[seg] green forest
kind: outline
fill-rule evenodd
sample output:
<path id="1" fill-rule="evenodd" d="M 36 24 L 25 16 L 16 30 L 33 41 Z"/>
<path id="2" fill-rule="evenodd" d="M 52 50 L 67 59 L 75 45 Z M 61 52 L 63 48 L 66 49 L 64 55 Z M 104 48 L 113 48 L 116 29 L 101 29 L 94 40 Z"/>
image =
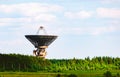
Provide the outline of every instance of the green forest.
<path id="1" fill-rule="evenodd" d="M 15 71 L 32 72 L 42 71 L 53 72 L 60 72 L 73 70 L 77 71 L 80 70 L 84 71 L 85 70 L 120 70 L 120 58 L 118 57 L 107 57 L 109 56 L 98 57 L 90 58 L 88 57 L 84 59 L 75 59 L 77 58 L 69 59 L 42 59 L 38 57 L 25 55 L 15 54 L 0 54 L 0 70 L 1 72 L 8 71 Z"/>

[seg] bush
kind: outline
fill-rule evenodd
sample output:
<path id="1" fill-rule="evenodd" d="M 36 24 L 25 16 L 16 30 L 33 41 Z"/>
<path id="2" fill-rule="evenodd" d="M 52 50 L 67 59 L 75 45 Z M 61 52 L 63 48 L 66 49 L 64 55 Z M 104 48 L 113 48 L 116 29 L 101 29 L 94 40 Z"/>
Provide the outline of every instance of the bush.
<path id="1" fill-rule="evenodd" d="M 120 77 L 120 74 L 118 72 L 116 76 L 116 77 Z"/>
<path id="2" fill-rule="evenodd" d="M 67 77 L 77 77 L 77 75 L 73 74 L 71 74 Z"/>
<path id="3" fill-rule="evenodd" d="M 61 75 L 59 74 L 55 77 L 61 77 Z"/>
<path id="4" fill-rule="evenodd" d="M 104 76 L 107 77 L 112 77 L 112 75 L 110 71 L 108 71 L 104 73 Z"/>

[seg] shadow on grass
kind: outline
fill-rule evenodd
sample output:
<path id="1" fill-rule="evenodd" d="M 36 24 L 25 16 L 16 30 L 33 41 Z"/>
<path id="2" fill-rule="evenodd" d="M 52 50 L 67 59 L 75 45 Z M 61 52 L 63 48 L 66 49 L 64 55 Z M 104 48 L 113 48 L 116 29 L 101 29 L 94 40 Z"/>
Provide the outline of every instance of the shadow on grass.
<path id="1" fill-rule="evenodd" d="M 73 74 L 67 75 L 63 75 L 59 74 L 55 77 L 77 77 L 77 75 Z"/>

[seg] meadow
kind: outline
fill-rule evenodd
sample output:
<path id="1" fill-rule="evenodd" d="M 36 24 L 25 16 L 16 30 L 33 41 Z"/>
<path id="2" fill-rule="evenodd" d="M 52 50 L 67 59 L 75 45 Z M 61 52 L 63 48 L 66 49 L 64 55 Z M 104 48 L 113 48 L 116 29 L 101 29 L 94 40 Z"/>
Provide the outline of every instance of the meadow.
<path id="1" fill-rule="evenodd" d="M 104 74 L 106 73 L 106 71 L 102 71 L 100 70 L 98 71 L 66 71 L 54 73 L 55 72 L 44 72 L 46 71 L 42 72 L 44 71 L 40 72 L 0 72 L 0 77 L 120 77 L 120 70 L 113 70 L 109 71 L 112 73 L 108 74 Z"/>

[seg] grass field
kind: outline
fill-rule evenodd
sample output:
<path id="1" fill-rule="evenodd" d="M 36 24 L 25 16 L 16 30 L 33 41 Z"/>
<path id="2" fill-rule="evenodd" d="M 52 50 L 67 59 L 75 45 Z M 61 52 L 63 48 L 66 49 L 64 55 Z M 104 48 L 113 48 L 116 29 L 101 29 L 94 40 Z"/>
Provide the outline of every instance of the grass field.
<path id="1" fill-rule="evenodd" d="M 107 71 L 63 71 L 65 72 L 56 73 L 42 72 L 0 72 L 0 77 L 104 77 L 104 75 L 103 74 Z M 110 71 L 114 77 L 117 73 L 120 73 L 120 70 L 113 70 L 115 71 Z"/>

